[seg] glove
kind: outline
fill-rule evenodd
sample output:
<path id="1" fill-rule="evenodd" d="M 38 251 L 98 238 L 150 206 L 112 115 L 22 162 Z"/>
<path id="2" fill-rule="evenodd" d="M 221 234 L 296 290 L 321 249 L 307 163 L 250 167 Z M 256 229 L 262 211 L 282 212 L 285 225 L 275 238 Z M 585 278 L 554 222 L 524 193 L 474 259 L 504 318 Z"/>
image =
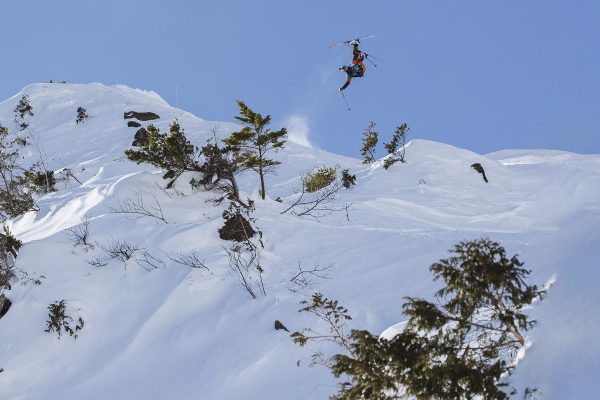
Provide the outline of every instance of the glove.
<path id="1" fill-rule="evenodd" d="M 341 87 L 338 89 L 341 93 L 343 90 L 343 88 Z"/>

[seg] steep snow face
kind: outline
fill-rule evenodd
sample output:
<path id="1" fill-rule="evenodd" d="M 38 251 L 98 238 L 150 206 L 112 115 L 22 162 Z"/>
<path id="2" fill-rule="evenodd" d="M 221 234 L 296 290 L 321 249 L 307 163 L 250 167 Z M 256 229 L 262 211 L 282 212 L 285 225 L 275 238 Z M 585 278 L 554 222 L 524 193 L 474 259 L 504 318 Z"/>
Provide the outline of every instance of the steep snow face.
<path id="1" fill-rule="evenodd" d="M 231 273 L 223 247 L 229 245 L 217 237 L 225 205 L 213 206 L 214 194 L 189 188 L 190 175 L 181 178 L 174 190 L 165 192 L 160 172 L 150 166 L 131 163 L 122 156 L 137 129 L 126 127 L 124 111 L 154 111 L 161 118 L 151 122 L 163 130 L 176 118 L 194 143 L 201 146 L 215 129 L 219 137 L 239 127 L 232 123 L 206 121 L 169 106 L 157 94 L 121 86 L 54 84 L 34 84 L 0 105 L 0 123 L 14 131 L 13 109 L 23 94 L 28 94 L 35 115 L 28 120 L 51 169 L 70 168 L 78 180 L 59 184 L 59 191 L 38 199 L 40 209 L 9 222 L 13 233 L 25 243 L 17 261 L 19 280 L 8 293 L 14 305 L 0 323 L 0 398 L 13 399 L 322 399 L 335 392 L 335 381 L 324 367 L 309 368 L 307 359 L 313 350 L 340 351 L 330 347 L 297 348 L 285 332 L 272 329 L 277 318 L 292 331 L 308 327 L 325 329 L 310 317 L 298 313 L 298 302 L 317 290 L 347 306 L 353 317 L 350 327 L 391 334 L 402 325 L 403 296 L 431 297 L 436 288 L 427 267 L 445 255 L 455 242 L 487 236 L 502 243 L 511 254 L 519 253 L 537 284 L 557 278 L 546 299 L 530 310 L 540 324 L 528 334 L 533 344 L 511 378 L 517 387 L 537 386 L 547 399 L 593 398 L 598 374 L 600 319 L 598 311 L 600 194 L 600 156 L 551 151 L 513 150 L 484 155 L 425 140 L 412 140 L 406 148 L 406 162 L 384 170 L 380 160 L 373 165 L 292 143 L 274 157 L 283 163 L 267 178 L 267 201 L 258 199 L 258 177 L 248 172 L 239 177 L 242 192 L 256 201 L 255 218 L 264 235 L 265 246 L 261 254 L 267 295 L 250 300 Z M 338 165 L 357 175 L 357 186 L 340 193 L 338 203 L 349 209 L 317 220 L 281 213 L 294 196 L 301 172 L 324 165 Z M 86 321 L 77 341 L 44 332 L 49 303 L 66 299 L 69 315 Z M 166 223 L 152 218 L 132 219 L 109 210 L 140 193 L 148 205 L 160 204 Z M 289 280 L 300 262 L 303 267 L 333 265 L 328 279 L 317 280 L 315 288 L 292 292 Z M 100 247 L 113 240 L 125 241 L 140 250 L 127 262 L 112 260 L 101 268 L 87 262 L 103 255 Z M 74 247 L 66 233 L 88 215 L 94 248 Z M 168 260 L 167 253 L 191 251 L 198 253 L 210 270 L 188 268 Z M 75 125 L 76 107 L 84 106 L 91 118 Z M 469 166 L 477 162 L 484 166 L 489 184 Z M 40 156 L 34 149 L 26 155 L 26 162 L 36 162 Z"/>

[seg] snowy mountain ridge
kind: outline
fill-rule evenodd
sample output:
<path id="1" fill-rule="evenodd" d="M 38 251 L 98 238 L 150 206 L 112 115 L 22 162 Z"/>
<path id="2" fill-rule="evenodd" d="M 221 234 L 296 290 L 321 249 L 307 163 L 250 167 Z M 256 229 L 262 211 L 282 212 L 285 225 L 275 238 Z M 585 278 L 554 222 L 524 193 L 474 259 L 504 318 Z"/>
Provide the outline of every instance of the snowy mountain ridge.
<path id="1" fill-rule="evenodd" d="M 405 296 L 431 297 L 436 287 L 427 268 L 459 241 L 487 236 L 501 243 L 510 254 L 518 253 L 538 285 L 557 277 L 546 299 L 530 310 L 539 323 L 527 337 L 533 344 L 511 378 L 516 387 L 537 386 L 545 399 L 593 398 L 600 346 L 595 340 L 600 332 L 599 292 L 596 287 L 600 279 L 600 155 L 583 155 L 553 150 L 505 150 L 484 155 L 429 140 L 415 139 L 406 146 L 406 162 L 384 171 L 381 160 L 372 165 L 291 142 L 274 157 L 283 163 L 266 179 L 268 199 L 259 200 L 257 176 L 245 172 L 239 179 L 242 192 L 256 202 L 255 218 L 264 235 L 263 263 L 266 295 L 250 301 L 231 275 L 218 231 L 224 205 L 216 207 L 209 202 L 215 195 L 190 188 L 188 176 L 180 178 L 174 192 L 165 192 L 160 172 L 146 164 L 137 165 L 124 158 L 123 151 L 130 147 L 137 128 L 127 127 L 124 111 L 153 112 L 161 117 L 149 122 L 165 131 L 176 118 L 194 144 L 202 146 L 215 130 L 220 137 L 240 127 L 234 123 L 208 121 L 170 106 L 155 92 L 97 84 L 34 84 L 0 104 L 0 124 L 15 132 L 13 110 L 21 97 L 28 94 L 33 110 L 29 130 L 36 136 L 52 170 L 70 169 L 80 182 L 59 183 L 58 191 L 38 198 L 39 211 L 28 213 L 9 222 L 13 234 L 25 243 L 17 260 L 20 280 L 7 294 L 14 304 L 0 322 L 0 397 L 4 399 L 323 399 L 336 392 L 336 382 L 326 368 L 309 368 L 304 361 L 312 351 L 294 345 L 286 332 L 273 330 L 273 321 L 280 320 L 293 332 L 316 322 L 298 311 L 300 301 L 310 296 L 311 290 L 289 291 L 289 279 L 299 265 L 333 265 L 329 279 L 317 280 L 315 289 L 346 306 L 354 318 L 350 327 L 380 333 L 405 319 L 400 310 Z M 339 202 L 350 205 L 348 215 L 339 212 L 318 220 L 280 213 L 299 186 L 300 173 L 324 165 L 345 167 L 358 177 L 356 187 L 340 192 Z M 158 259 L 149 271 L 135 261 L 112 261 L 100 268 L 89 264 L 102 250 L 73 246 L 66 233 L 86 216 L 90 218 L 90 235 L 93 242 L 126 241 Z M 44 332 L 48 304 L 66 298 L 71 312 L 85 318 L 85 326 L 76 341 Z M 167 223 L 151 218 L 133 219 L 111 212 L 111 207 L 139 193 L 151 194 L 160 205 Z M 210 270 L 194 269 L 172 263 L 165 253 L 196 250 Z M 75 109 L 84 106 L 91 117 L 81 124 L 75 124 Z M 470 166 L 481 162 L 490 182 L 486 183 Z M 33 164 L 40 155 L 29 150 L 24 162 Z"/>

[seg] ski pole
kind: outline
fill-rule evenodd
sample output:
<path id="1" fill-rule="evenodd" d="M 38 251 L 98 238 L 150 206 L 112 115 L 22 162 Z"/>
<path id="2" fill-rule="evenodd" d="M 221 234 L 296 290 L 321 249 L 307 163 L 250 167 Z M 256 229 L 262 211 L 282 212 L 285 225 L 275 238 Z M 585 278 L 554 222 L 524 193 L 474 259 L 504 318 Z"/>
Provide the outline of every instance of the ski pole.
<path id="1" fill-rule="evenodd" d="M 349 105 L 348 104 L 347 100 L 343 92 L 344 91 L 340 91 L 340 93 L 341 93 L 346 105 L 348 110 L 351 110 Z"/>
<path id="2" fill-rule="evenodd" d="M 371 54 L 369 54 L 365 53 L 365 56 L 372 58 L 379 61 L 383 62 L 383 60 Z"/>
<path id="3" fill-rule="evenodd" d="M 368 61 L 376 67 L 377 67 L 377 64 L 376 64 L 372 61 L 369 59 L 368 54 L 367 56 L 365 52 L 365 57 L 367 61 Z"/>

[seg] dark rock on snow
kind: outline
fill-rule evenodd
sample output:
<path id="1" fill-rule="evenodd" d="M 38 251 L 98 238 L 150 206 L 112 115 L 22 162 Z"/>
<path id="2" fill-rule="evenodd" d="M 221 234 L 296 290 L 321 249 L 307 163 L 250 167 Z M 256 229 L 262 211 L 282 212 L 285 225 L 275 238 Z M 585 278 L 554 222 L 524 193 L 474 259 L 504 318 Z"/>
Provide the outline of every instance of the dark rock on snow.
<path id="1" fill-rule="evenodd" d="M 475 163 L 470 166 L 474 169 L 479 173 L 482 174 L 483 178 L 486 183 L 488 182 L 485 172 L 481 164 L 479 163 Z"/>
<path id="2" fill-rule="evenodd" d="M 143 112 L 129 111 L 124 113 L 124 119 L 129 119 L 133 118 L 137 119 L 141 121 L 146 121 L 158 119 L 161 118 L 156 114 L 152 112 Z"/>
<path id="3" fill-rule="evenodd" d="M 240 214 L 235 214 L 226 221 L 223 227 L 221 227 L 218 231 L 220 238 L 224 240 L 231 240 L 241 242 L 245 241 L 254 236 L 255 232 L 251 225 L 249 221 Z"/>
<path id="4" fill-rule="evenodd" d="M 0 318 L 2 318 L 9 310 L 12 304 L 12 301 L 3 294 L 1 295 L 0 296 Z"/>
<path id="5" fill-rule="evenodd" d="M 274 324 L 275 330 L 284 330 L 288 332 L 290 331 L 278 320 L 276 320 Z"/>
<path id="6" fill-rule="evenodd" d="M 134 137 L 134 142 L 133 140 L 132 146 L 136 146 L 140 147 L 146 145 L 148 140 L 148 132 L 145 128 L 141 127 L 136 133 Z"/>

